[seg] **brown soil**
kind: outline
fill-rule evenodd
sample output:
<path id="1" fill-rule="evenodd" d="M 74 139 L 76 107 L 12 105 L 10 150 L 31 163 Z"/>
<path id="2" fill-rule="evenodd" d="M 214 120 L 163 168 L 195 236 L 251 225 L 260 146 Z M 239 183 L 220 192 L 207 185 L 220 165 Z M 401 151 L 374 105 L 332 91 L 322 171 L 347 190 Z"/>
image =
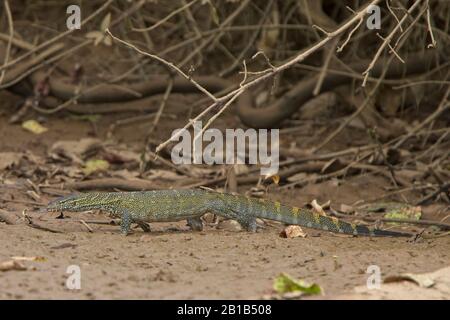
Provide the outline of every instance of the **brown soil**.
<path id="1" fill-rule="evenodd" d="M 188 231 L 159 231 L 144 235 L 140 231 L 125 238 L 118 234 L 115 227 L 96 229 L 93 234 L 86 232 L 81 225 L 63 234 L 53 234 L 32 229 L 22 226 L 7 226 L 1 225 L 0 240 L 3 244 L 0 250 L 0 259 L 4 260 L 14 255 L 23 256 L 42 256 L 47 258 L 47 262 L 33 262 L 37 269 L 33 271 L 12 271 L 0 273 L 1 298 L 65 298 L 102 299 L 109 298 L 170 299 L 240 299 L 259 298 L 271 291 L 273 280 L 280 272 L 286 272 L 293 276 L 320 284 L 329 295 L 351 291 L 353 287 L 364 285 L 367 279 L 366 268 L 373 264 L 380 266 L 383 276 L 407 272 L 427 272 L 450 265 L 450 243 L 447 238 L 416 244 L 407 243 L 404 239 L 389 239 L 343 238 L 323 233 L 318 237 L 287 239 L 279 238 L 278 230 L 271 228 L 258 234 L 238 233 L 209 229 L 199 233 Z M 81 291 L 72 291 L 65 288 L 67 266 L 75 264 L 81 267 Z"/>
<path id="2" fill-rule="evenodd" d="M 34 206 L 0 200 L 0 207 L 6 210 L 20 212 L 26 208 L 35 222 L 62 232 L 52 233 L 21 225 L 7 225 L 0 222 L 0 262 L 9 260 L 14 256 L 43 256 L 46 262 L 23 262 L 29 270 L 0 272 L 0 299 L 55 298 L 99 299 L 106 298 L 136 298 L 237 299 L 260 298 L 272 292 L 273 279 L 281 272 L 321 285 L 327 295 L 343 294 L 366 283 L 368 266 L 374 264 L 380 266 L 383 276 L 407 272 L 429 272 L 450 265 L 450 238 L 444 238 L 409 243 L 406 239 L 386 238 L 375 239 L 346 237 L 305 229 L 309 235 L 305 238 L 286 239 L 279 236 L 281 225 L 271 224 L 264 230 L 255 234 L 222 230 L 209 226 L 202 232 L 189 232 L 184 222 L 159 224 L 153 224 L 151 233 L 143 233 L 139 228 L 129 237 L 120 236 L 117 226 L 91 224 L 93 234 L 74 219 L 105 220 L 104 215 L 78 214 L 66 214 L 70 219 L 60 220 L 53 214 L 40 214 Z M 302 204 L 317 198 L 320 203 L 329 200 L 336 205 L 379 196 L 385 192 L 386 178 L 370 175 L 360 175 L 342 180 L 338 186 L 334 180 L 291 190 L 271 189 L 269 197 L 278 199 L 287 204 Z M 49 118 L 46 124 L 50 131 L 38 136 L 25 131 L 18 125 L 8 124 L 6 113 L 0 119 L 0 151 L 29 152 L 43 157 L 54 141 L 65 139 L 78 139 L 94 134 L 95 130 L 89 123 L 63 116 Z M 141 146 L 146 127 L 133 125 L 116 131 L 115 139 L 127 143 L 132 149 Z M 65 284 L 67 277 L 66 270 L 69 265 L 78 265 L 81 269 L 81 290 L 67 290 Z M 180 119 L 164 121 L 164 130 L 159 130 L 155 139 L 167 138 L 172 129 L 184 125 L 185 114 L 176 114 Z M 1 189 L 2 199 L 30 200 L 22 189 L 3 185 Z M 119 116 L 103 116 L 96 125 L 96 134 L 103 138 L 109 124 Z M 423 207 L 427 219 L 442 219 L 447 213 L 443 212 L 437 217 L 435 207 Z M 234 118 L 228 115 L 216 126 L 240 126 Z M 21 185 L 25 178 L 10 176 L 8 180 Z M 41 201 L 51 200 L 52 196 L 43 193 Z M 250 186 L 241 186 L 240 191 L 245 192 Z M 405 195 L 411 199 L 418 196 L 412 193 Z M 294 134 L 287 139 L 295 139 Z"/>

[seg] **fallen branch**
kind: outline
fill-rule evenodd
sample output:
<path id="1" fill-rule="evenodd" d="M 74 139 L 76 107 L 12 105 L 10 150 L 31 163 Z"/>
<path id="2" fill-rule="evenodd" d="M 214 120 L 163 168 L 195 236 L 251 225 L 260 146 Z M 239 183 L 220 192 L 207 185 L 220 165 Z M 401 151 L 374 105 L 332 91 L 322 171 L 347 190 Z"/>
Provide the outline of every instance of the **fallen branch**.
<path id="1" fill-rule="evenodd" d="M 134 191 L 149 190 L 162 189 L 151 182 L 146 180 L 140 179 L 127 180 L 116 178 L 104 178 L 102 179 L 96 179 L 84 181 L 67 183 L 64 186 L 64 188 L 78 190 L 91 190 L 114 189 L 118 189 L 126 191 Z"/>

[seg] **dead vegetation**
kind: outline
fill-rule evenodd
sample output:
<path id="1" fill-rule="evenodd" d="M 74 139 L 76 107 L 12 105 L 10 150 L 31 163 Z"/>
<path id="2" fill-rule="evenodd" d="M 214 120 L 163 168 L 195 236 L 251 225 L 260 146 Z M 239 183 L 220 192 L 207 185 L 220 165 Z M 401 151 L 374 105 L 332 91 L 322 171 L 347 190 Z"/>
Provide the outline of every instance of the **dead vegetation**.
<path id="1" fill-rule="evenodd" d="M 78 1 L 82 9 L 81 30 L 68 30 L 66 8 L 72 1 L 53 2 L 24 0 L 17 1 L 3 0 L 1 4 L 0 39 L 0 219 L 10 225 L 20 223 L 45 231 L 58 232 L 60 220 L 40 220 L 33 215 L 33 209 L 42 208 L 50 198 L 76 190 L 142 190 L 204 187 L 278 198 L 289 192 L 299 194 L 313 190 L 308 202 L 316 198 L 328 203 L 324 207 L 329 214 L 354 221 L 379 224 L 400 223 L 415 232 L 429 236 L 448 235 L 450 219 L 450 35 L 450 2 L 423 0 L 318 1 L 314 0 L 270 1 L 187 1 Z M 203 120 L 204 127 L 280 128 L 280 170 L 276 176 L 260 177 L 258 166 L 242 165 L 226 166 L 174 165 L 169 157 L 173 143 L 169 139 L 173 129 L 192 126 L 195 120 Z M 362 197 L 357 187 L 344 199 L 333 195 L 333 189 L 355 181 L 374 181 Z M 370 30 L 366 23 L 372 14 L 366 10 L 369 5 L 380 5 L 381 29 Z M 361 204 L 374 203 L 408 203 L 407 211 L 391 210 L 389 204 L 378 210 L 361 210 Z M 92 231 L 89 221 L 76 220 L 79 229 Z M 110 223 L 106 220 L 91 220 L 92 224 Z"/>

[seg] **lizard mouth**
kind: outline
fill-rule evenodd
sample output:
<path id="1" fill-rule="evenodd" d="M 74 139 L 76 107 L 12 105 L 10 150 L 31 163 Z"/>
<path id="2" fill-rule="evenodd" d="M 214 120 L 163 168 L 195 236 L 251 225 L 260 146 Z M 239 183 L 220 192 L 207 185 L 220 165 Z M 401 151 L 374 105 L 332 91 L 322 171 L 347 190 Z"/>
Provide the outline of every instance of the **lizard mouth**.
<path id="1" fill-rule="evenodd" d="M 42 212 L 55 212 L 62 211 L 58 208 L 50 205 L 42 209 Z"/>

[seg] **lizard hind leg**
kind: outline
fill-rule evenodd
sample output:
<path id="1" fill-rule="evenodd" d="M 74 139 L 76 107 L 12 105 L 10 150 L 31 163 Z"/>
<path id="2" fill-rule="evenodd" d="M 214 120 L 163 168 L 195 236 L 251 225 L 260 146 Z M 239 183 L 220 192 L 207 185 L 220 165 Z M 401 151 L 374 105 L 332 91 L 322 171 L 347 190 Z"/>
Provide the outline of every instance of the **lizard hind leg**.
<path id="1" fill-rule="evenodd" d="M 150 232 L 151 230 L 150 225 L 148 223 L 141 221 L 136 221 L 137 225 L 145 232 Z"/>
<path id="2" fill-rule="evenodd" d="M 250 232 L 257 232 L 258 226 L 257 222 L 255 217 L 249 214 L 243 213 L 238 211 L 230 206 L 225 204 L 224 206 L 218 206 L 212 209 L 211 211 L 216 214 L 225 218 L 236 220 L 243 228 Z"/>
<path id="3" fill-rule="evenodd" d="M 232 214 L 232 219 L 235 219 L 243 228 L 249 232 L 255 233 L 258 229 L 258 225 L 256 221 L 256 217 L 248 213 L 240 212 L 236 210 L 233 208 L 228 207 L 228 212 Z"/>
<path id="4" fill-rule="evenodd" d="M 187 219 L 187 224 L 192 230 L 197 231 L 202 231 L 203 229 L 203 223 L 200 217 L 193 217 Z"/>
<path id="5" fill-rule="evenodd" d="M 244 218 L 238 218 L 237 220 L 241 225 L 244 228 L 249 232 L 255 233 L 256 231 L 257 233 L 258 225 L 256 221 L 256 219 L 257 218 L 248 216 Z"/>

